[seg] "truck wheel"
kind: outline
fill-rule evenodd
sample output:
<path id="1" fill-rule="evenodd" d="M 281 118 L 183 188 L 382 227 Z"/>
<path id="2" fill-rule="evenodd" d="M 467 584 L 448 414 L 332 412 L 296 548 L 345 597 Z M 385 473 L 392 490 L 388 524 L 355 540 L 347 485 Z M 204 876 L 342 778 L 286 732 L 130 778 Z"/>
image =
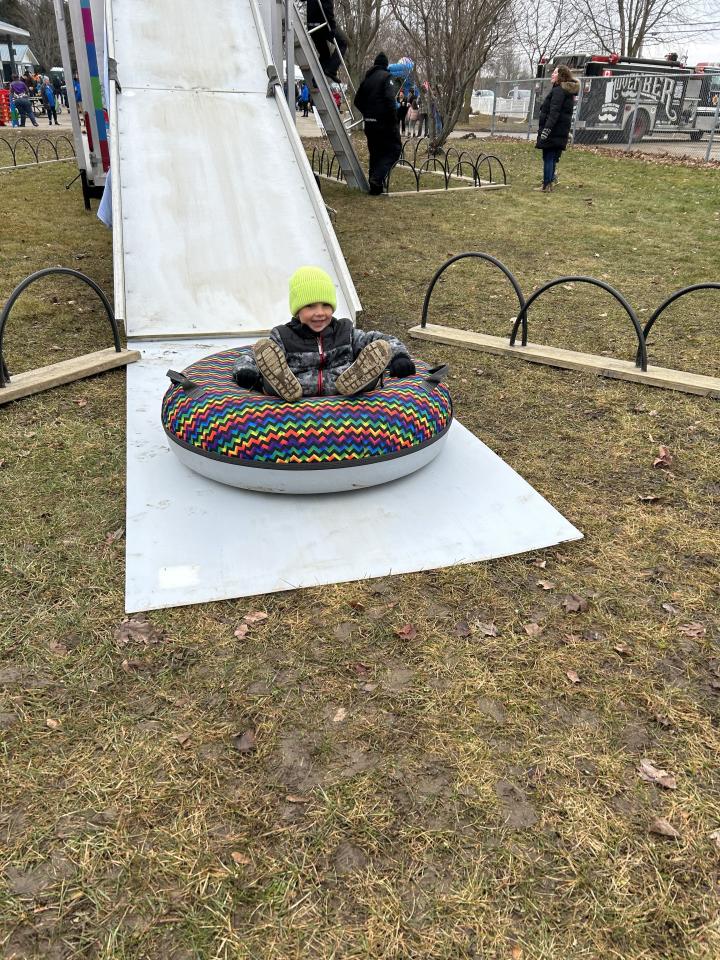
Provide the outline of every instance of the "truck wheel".
<path id="1" fill-rule="evenodd" d="M 631 127 L 633 117 L 629 120 L 624 129 L 624 143 L 630 143 L 632 129 L 632 143 L 639 143 L 648 133 L 650 129 L 650 119 L 647 113 L 643 110 L 639 110 L 635 116 L 634 121 L 634 126 Z"/>

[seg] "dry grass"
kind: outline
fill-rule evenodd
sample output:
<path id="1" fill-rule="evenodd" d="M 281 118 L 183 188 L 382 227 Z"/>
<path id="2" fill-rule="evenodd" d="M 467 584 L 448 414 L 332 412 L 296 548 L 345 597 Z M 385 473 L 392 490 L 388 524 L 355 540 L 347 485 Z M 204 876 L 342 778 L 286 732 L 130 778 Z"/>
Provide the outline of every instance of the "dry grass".
<path id="1" fill-rule="evenodd" d="M 123 542 L 108 535 L 123 527 L 124 374 L 114 373 L 11 405 L 0 411 L 3 509 L 0 692 L 4 766 L 0 813 L 0 943 L 7 958 L 340 958 L 714 958 L 719 956 L 717 843 L 709 835 L 720 826 L 718 782 L 718 417 L 714 402 L 423 344 L 422 357 L 452 360 L 457 415 L 584 531 L 586 540 L 533 557 L 152 614 L 153 642 L 119 643 L 114 629 L 122 618 Z M 550 198 L 533 192 L 539 157 L 524 145 L 498 144 L 514 185 L 507 193 L 374 200 L 324 186 L 365 310 L 364 324 L 403 333 L 417 320 L 425 284 L 444 257 L 465 249 L 486 249 L 514 268 L 526 290 L 562 272 L 605 273 L 638 307 L 652 308 L 670 289 L 709 276 L 717 259 L 720 188 L 713 172 L 650 167 L 577 153 L 563 157 L 560 189 Z M 110 289 L 109 235 L 82 210 L 77 190 L 63 192 L 64 167 L 1 175 L 0 299 L 30 270 L 82 256 L 81 266 Z M 42 363 L 53 343 L 73 353 L 107 342 L 100 318 L 88 324 L 83 297 L 49 287 L 20 304 L 10 331 L 10 369 Z M 538 305 L 531 321 L 543 341 L 622 351 L 631 338 L 609 303 L 577 288 Z M 459 267 L 439 289 L 433 319 L 504 332 L 514 308 L 509 290 L 488 268 Z M 658 357 L 695 370 L 719 372 L 712 300 L 701 295 L 666 318 L 655 339 Z M 636 771 L 643 757 L 677 776 L 676 791 L 644 783 Z M 241 642 L 232 633 L 245 613 L 259 608 L 269 615 Z M 235 733 L 256 731 L 257 750 L 243 755 L 232 747 Z M 660 442 L 675 454 L 671 473 L 651 467 Z M 659 815 L 680 831 L 676 841 L 647 832 Z M 587 610 L 569 614 L 561 602 L 570 593 L 588 600 Z M 394 630 L 409 622 L 418 637 L 403 641 Z"/>

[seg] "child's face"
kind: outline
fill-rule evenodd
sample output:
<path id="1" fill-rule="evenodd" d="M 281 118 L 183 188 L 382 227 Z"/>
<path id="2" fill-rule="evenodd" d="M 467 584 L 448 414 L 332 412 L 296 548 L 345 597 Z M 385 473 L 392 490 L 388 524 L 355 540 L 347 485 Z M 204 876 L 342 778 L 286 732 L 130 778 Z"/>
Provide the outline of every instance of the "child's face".
<path id="1" fill-rule="evenodd" d="M 332 305 L 325 303 L 314 303 L 301 308 L 298 312 L 298 319 L 300 323 L 310 328 L 314 333 L 318 334 L 322 333 L 332 320 L 333 310 Z"/>

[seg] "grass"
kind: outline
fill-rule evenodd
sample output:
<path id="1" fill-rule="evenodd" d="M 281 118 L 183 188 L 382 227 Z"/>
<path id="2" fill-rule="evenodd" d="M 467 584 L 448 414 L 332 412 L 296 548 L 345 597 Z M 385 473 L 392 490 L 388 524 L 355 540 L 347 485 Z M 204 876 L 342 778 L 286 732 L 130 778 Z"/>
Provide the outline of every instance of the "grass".
<path id="1" fill-rule="evenodd" d="M 718 686 L 719 680 L 718 405 L 709 401 L 428 344 L 415 344 L 419 356 L 451 362 L 457 416 L 584 531 L 586 540 L 535 555 L 414 575 L 152 613 L 152 626 L 123 643 L 115 631 L 123 617 L 124 373 L 114 372 L 0 409 L 0 479 L 3 495 L 0 675 L 3 781 L 0 803 L 0 943 L 6 957 L 189 960 L 193 958 L 606 958 L 716 958 L 720 953 L 718 917 Z M 444 258 L 463 250 L 486 250 L 509 264 L 526 290 L 562 273 L 592 273 L 617 286 L 645 315 L 679 285 L 712 278 L 718 255 L 719 188 L 715 172 L 613 160 L 580 151 L 562 157 L 560 188 L 550 197 L 532 192 L 540 171 L 539 154 L 524 144 L 497 143 L 512 187 L 504 192 L 373 200 L 322 184 L 365 309 L 362 325 L 402 334 L 417 320 L 426 283 Z M 0 300 L 27 272 L 54 263 L 77 264 L 111 290 L 110 234 L 85 211 L 64 164 L 0 175 Z M 8 363 L 15 371 L 109 343 L 102 318 L 72 284 L 30 288 L 8 327 Z M 633 338 L 610 299 L 579 286 L 553 291 L 531 311 L 531 337 L 544 342 L 630 356 Z M 501 275 L 477 264 L 455 266 L 438 289 L 430 319 L 494 333 L 507 332 L 515 306 Z M 658 362 L 719 374 L 712 294 L 681 300 L 658 324 L 651 352 Z M 636 769 L 644 757 L 677 777 L 675 791 L 642 781 Z M 246 613 L 267 612 L 241 642 L 233 632 Z M 668 840 L 648 831 L 657 816 L 670 820 L 680 837 Z M 671 471 L 651 466 L 662 442 L 674 453 Z M 238 753 L 234 736 L 252 728 L 257 749 Z M 588 607 L 573 614 L 562 600 L 580 596 Z M 418 630 L 412 641 L 394 632 L 408 622 Z"/>

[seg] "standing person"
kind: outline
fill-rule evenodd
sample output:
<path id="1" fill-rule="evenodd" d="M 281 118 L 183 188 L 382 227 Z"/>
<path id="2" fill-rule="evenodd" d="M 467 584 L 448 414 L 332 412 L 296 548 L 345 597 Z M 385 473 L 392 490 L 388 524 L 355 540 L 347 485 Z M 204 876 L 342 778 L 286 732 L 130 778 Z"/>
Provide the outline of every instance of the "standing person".
<path id="1" fill-rule="evenodd" d="M 406 133 L 406 118 L 408 113 L 409 105 L 407 100 L 402 90 L 398 94 L 397 100 L 398 104 L 397 109 L 400 126 L 401 134 Z"/>
<path id="2" fill-rule="evenodd" d="M 559 65 L 551 75 L 552 87 L 541 106 L 539 114 L 539 124 L 536 148 L 541 149 L 543 154 L 543 192 L 551 192 L 556 178 L 556 168 L 562 152 L 566 149 L 571 127 L 575 96 L 579 93 L 580 86 L 567 66 Z"/>
<path id="3" fill-rule="evenodd" d="M 26 126 L 26 119 L 30 119 L 33 126 L 37 127 L 38 124 L 33 114 L 27 84 L 15 74 L 10 84 L 10 90 L 14 100 L 14 104 L 18 114 L 21 128 Z"/>
<path id="4" fill-rule="evenodd" d="M 381 51 L 376 57 L 373 65 L 367 72 L 356 93 L 354 104 L 363 115 L 369 155 L 369 171 L 370 195 L 381 195 L 383 188 L 383 184 L 390 170 L 399 158 L 402 148 L 396 107 L 395 90 L 391 75 L 387 69 L 389 62 L 385 54 Z"/>
<path id="5" fill-rule="evenodd" d="M 414 138 L 420 135 L 419 134 L 421 123 L 421 116 L 417 99 L 413 96 L 410 101 L 407 114 L 408 127 L 410 136 Z"/>
<path id="6" fill-rule="evenodd" d="M 73 77 L 73 87 L 79 117 L 82 121 L 83 117 L 82 98 L 82 94 L 78 76 L 76 73 Z"/>
<path id="7" fill-rule="evenodd" d="M 55 93 L 48 76 L 43 77 L 42 94 L 42 99 L 45 106 L 50 127 L 53 124 L 58 125 Z"/>
<path id="8" fill-rule="evenodd" d="M 310 92 L 307 84 L 303 82 L 300 92 L 299 99 L 300 105 L 303 111 L 303 117 L 307 117 L 310 103 Z"/>

